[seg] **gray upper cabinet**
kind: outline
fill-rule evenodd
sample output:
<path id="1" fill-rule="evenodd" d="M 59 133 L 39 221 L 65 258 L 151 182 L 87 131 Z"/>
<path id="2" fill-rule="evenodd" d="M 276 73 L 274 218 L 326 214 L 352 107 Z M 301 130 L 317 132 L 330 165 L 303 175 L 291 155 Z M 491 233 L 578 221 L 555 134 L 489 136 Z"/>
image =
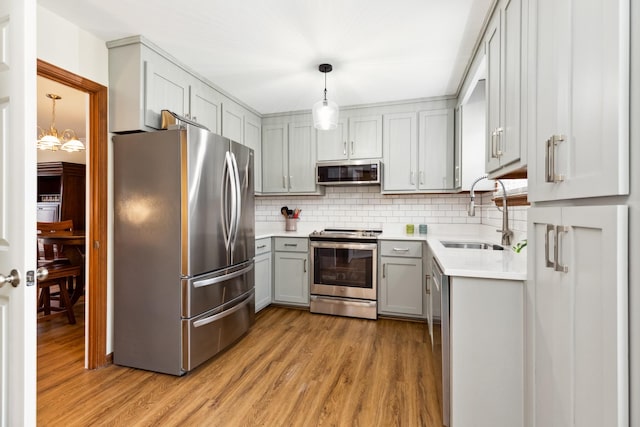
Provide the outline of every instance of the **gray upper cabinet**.
<path id="1" fill-rule="evenodd" d="M 161 110 L 169 110 L 202 124 L 215 133 L 221 134 L 244 144 L 244 116 L 253 114 L 189 70 L 149 41 L 140 36 L 107 42 L 109 53 L 109 89 L 110 131 L 115 133 L 140 130 L 149 131 L 161 129 Z"/>
<path id="2" fill-rule="evenodd" d="M 485 35 L 485 52 L 487 59 L 487 115 L 486 172 L 497 177 L 526 168 L 526 131 L 523 118 L 526 111 L 523 106 L 526 97 L 524 92 L 526 88 L 522 83 L 524 75 L 522 71 L 525 67 L 526 56 L 523 47 L 525 46 L 523 33 L 526 28 L 523 24 L 522 0 L 501 0 L 498 5 Z"/>
<path id="3" fill-rule="evenodd" d="M 353 159 L 351 160 L 382 158 L 382 115 L 368 115 L 344 118 L 339 121 L 336 129 L 325 131 L 317 130 L 317 137 L 318 143 L 317 156 L 317 161 Z"/>
<path id="4" fill-rule="evenodd" d="M 285 118 L 279 118 L 274 121 L 269 121 L 262 125 L 262 159 L 263 165 L 262 194 L 268 194 L 289 193 L 316 194 L 320 191 L 316 185 L 315 180 L 316 148 L 316 131 L 311 122 L 289 121 Z"/>
<path id="5" fill-rule="evenodd" d="M 539 0 L 532 3 L 529 21 L 532 35 L 530 41 L 530 84 L 534 97 L 530 110 L 529 185 L 529 201 L 544 201 L 627 194 L 629 190 L 629 136 L 630 52 L 637 52 L 640 46 L 631 46 L 629 7 L 638 5 L 628 0 L 596 0 L 588 2 L 561 0 Z"/>
<path id="6" fill-rule="evenodd" d="M 384 143 L 383 192 L 436 192 L 449 191 L 453 188 L 454 152 L 454 114 L 453 109 L 439 109 L 428 111 L 388 114 L 384 114 Z"/>
<path id="7" fill-rule="evenodd" d="M 205 126 L 211 131 L 220 135 L 221 129 L 221 117 L 222 95 L 206 84 L 200 81 L 196 81 L 191 85 L 190 108 L 191 119 Z"/>
<path id="8" fill-rule="evenodd" d="M 244 144 L 243 130 L 244 126 L 244 112 L 242 107 L 232 102 L 223 102 L 222 109 L 223 118 L 222 135 L 234 141 Z"/>

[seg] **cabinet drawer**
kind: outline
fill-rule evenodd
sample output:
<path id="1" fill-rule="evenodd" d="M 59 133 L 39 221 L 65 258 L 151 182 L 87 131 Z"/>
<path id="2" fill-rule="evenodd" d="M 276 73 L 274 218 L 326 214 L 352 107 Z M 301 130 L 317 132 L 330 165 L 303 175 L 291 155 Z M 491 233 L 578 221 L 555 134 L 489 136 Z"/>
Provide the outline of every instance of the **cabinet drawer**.
<path id="1" fill-rule="evenodd" d="M 275 250 L 278 251 L 301 252 L 308 252 L 308 239 L 302 238 L 275 238 Z"/>
<path id="2" fill-rule="evenodd" d="M 259 239 L 255 241 L 255 255 L 259 255 L 265 253 L 267 253 L 271 251 L 271 238 L 262 238 L 264 239 Z"/>
<path id="3" fill-rule="evenodd" d="M 411 257 L 418 258 L 422 257 L 422 241 L 388 241 L 382 240 L 380 246 L 380 255 L 383 256 Z"/>

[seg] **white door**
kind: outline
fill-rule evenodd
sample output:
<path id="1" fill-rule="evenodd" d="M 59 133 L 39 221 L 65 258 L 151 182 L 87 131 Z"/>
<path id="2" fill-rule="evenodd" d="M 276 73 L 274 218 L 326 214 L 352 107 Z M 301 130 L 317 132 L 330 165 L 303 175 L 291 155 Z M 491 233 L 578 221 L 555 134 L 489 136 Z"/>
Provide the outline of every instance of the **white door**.
<path id="1" fill-rule="evenodd" d="M 35 270 L 36 258 L 36 151 L 35 147 L 36 125 L 36 0 L 3 0 L 0 4 L 0 273 L 7 277 L 13 269 L 17 270 L 20 279 L 17 288 L 6 282 L 0 289 L 0 426 L 33 426 L 36 421 L 36 287 L 26 281 L 25 272 Z"/>

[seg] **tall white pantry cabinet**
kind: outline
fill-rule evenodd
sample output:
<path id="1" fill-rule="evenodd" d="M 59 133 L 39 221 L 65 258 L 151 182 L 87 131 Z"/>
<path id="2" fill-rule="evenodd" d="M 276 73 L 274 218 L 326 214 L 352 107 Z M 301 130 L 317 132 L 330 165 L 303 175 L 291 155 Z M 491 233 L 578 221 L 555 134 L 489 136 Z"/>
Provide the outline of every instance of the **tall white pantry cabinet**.
<path id="1" fill-rule="evenodd" d="M 635 292 L 629 270 L 634 240 L 629 238 L 638 217 L 638 172 L 633 172 L 636 193 L 630 192 L 630 154 L 638 158 L 632 148 L 640 146 L 638 126 L 630 123 L 630 117 L 638 117 L 638 89 L 630 90 L 638 81 L 638 35 L 633 33 L 632 14 L 637 28 L 639 12 L 631 10 L 631 0 L 530 0 L 526 3 L 529 32 L 527 49 L 529 82 L 528 151 L 529 200 L 534 202 L 528 214 L 528 278 L 525 297 L 526 311 L 525 385 L 525 425 L 529 427 L 580 426 L 590 427 L 640 425 L 640 405 L 638 367 L 638 324 L 633 315 Z"/>

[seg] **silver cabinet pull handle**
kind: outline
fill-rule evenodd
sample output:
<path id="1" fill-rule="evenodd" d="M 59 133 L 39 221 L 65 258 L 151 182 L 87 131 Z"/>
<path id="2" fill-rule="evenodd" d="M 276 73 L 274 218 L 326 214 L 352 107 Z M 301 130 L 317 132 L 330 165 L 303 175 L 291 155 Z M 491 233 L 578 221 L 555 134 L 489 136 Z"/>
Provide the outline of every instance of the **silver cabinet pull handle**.
<path id="1" fill-rule="evenodd" d="M 258 249 L 262 249 L 266 247 L 266 244 L 262 245 L 258 245 L 257 247 Z"/>
<path id="2" fill-rule="evenodd" d="M 343 155 L 347 156 L 347 142 L 345 139 L 343 146 Z"/>
<path id="3" fill-rule="evenodd" d="M 413 185 L 415 184 L 414 179 L 414 171 L 410 171 L 410 184 Z"/>
<path id="4" fill-rule="evenodd" d="M 419 182 L 420 184 L 424 184 L 424 175 L 423 171 L 420 171 L 419 174 Z"/>
<path id="5" fill-rule="evenodd" d="M 351 141 L 351 153 L 353 156 L 354 152 L 354 141 Z"/>
<path id="6" fill-rule="evenodd" d="M 503 153 L 501 147 L 502 149 L 502 136 L 504 129 L 499 127 L 500 128 L 496 128 L 496 157 L 498 158 L 502 157 Z"/>
<path id="7" fill-rule="evenodd" d="M 564 176 L 556 173 L 556 161 L 555 157 L 557 152 L 556 148 L 561 142 L 565 141 L 565 135 L 552 135 L 546 142 L 545 181 L 551 183 L 556 183 L 564 181 Z"/>
<path id="8" fill-rule="evenodd" d="M 307 261 L 305 258 L 303 261 L 303 272 L 305 272 L 306 274 L 307 270 L 307 266 L 306 268 Z"/>
<path id="9" fill-rule="evenodd" d="M 292 177 L 293 179 L 292 175 L 289 175 L 289 187 L 287 188 L 291 189 L 292 187 Z"/>
<path id="10" fill-rule="evenodd" d="M 383 278 L 386 278 L 386 264 L 387 263 L 383 264 L 383 268 L 382 275 Z"/>
<path id="11" fill-rule="evenodd" d="M 286 188 L 286 176 L 283 175 L 282 178 L 282 187 L 285 188 Z"/>
<path id="12" fill-rule="evenodd" d="M 561 259 L 560 254 L 562 247 L 562 243 L 563 239 L 560 237 L 565 233 L 569 232 L 569 226 L 556 226 L 556 230 L 555 251 L 554 255 L 555 265 L 555 271 L 566 273 L 569 271 L 568 266 L 561 263 Z"/>
<path id="13" fill-rule="evenodd" d="M 285 243 L 284 246 L 287 247 L 296 247 L 298 246 L 297 242 L 296 244 L 289 243 Z"/>
<path id="14" fill-rule="evenodd" d="M 426 279 L 425 284 L 425 293 L 428 295 L 431 293 L 429 285 L 431 277 L 432 276 L 428 275 L 429 274 L 425 275 Z"/>
<path id="15" fill-rule="evenodd" d="M 496 133 L 495 128 L 491 133 L 490 146 L 491 144 L 491 158 L 497 158 L 496 149 Z"/>
<path id="16" fill-rule="evenodd" d="M 550 260 L 549 253 L 550 242 L 550 238 L 549 236 L 552 231 L 553 233 L 555 229 L 553 225 L 549 224 L 546 225 L 545 240 L 545 253 L 546 267 L 551 268 L 555 268 L 555 264 L 554 261 Z"/>
<path id="17" fill-rule="evenodd" d="M 393 251 L 400 252 L 408 252 L 409 250 L 409 248 L 393 248 Z"/>

